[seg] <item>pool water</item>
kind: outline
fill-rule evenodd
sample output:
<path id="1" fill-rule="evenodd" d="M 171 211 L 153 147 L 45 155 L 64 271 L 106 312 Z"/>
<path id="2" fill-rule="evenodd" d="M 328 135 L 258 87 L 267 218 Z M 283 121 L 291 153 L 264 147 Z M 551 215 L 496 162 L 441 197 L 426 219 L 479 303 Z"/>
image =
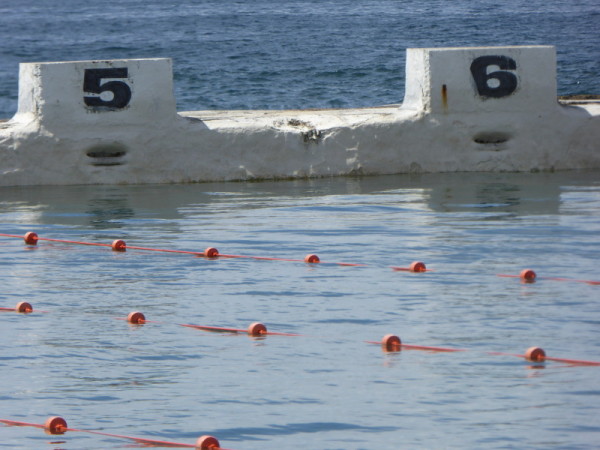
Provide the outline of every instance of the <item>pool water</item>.
<path id="1" fill-rule="evenodd" d="M 63 416 L 71 428 L 191 444 L 201 435 L 213 435 L 228 449 L 593 448 L 600 442 L 600 367 L 572 365 L 558 362 L 530 363 L 519 357 L 530 346 L 541 346 L 550 357 L 600 361 L 600 286 L 584 281 L 600 281 L 600 171 L 526 174 L 436 174 L 266 182 L 149 186 L 28 187 L 0 189 L 0 233 L 22 235 L 32 230 L 42 238 L 36 246 L 26 246 L 21 238 L 0 237 L 0 308 L 26 301 L 34 306 L 33 314 L 0 312 L 1 419 L 41 424 L 50 416 Z M 50 437 L 38 428 L 0 426 L 0 449 L 119 449 L 139 445 L 130 440 L 82 432 Z M 211 246 L 225 254 L 275 258 L 204 258 L 190 254 L 131 249 L 116 253 L 107 247 L 72 244 L 59 240 L 109 244 L 121 238 L 130 246 L 200 252 Z M 244 329 L 254 322 L 264 323 L 269 331 L 301 335 L 251 337 L 244 333 L 213 333 L 180 325 L 191 324 Z M 386 353 L 375 343 L 391 332 L 410 344 L 466 350 L 461 352 L 430 352 L 406 349 Z M 430 270 L 422 274 L 392 270 L 415 261 L 423 261 Z M 539 275 L 534 284 L 497 274 L 516 275 L 527 267 Z M 149 322 L 135 326 L 122 320 L 132 311 L 142 311 Z M 318 254 L 321 264 L 302 263 L 306 254 Z"/>

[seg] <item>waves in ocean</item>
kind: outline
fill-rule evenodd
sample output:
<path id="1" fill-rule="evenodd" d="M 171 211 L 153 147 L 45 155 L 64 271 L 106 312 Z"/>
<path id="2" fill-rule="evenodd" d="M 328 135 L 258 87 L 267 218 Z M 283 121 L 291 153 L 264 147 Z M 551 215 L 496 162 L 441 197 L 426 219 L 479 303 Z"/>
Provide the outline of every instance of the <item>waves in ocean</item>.
<path id="1" fill-rule="evenodd" d="M 282 109 L 369 106 L 402 102 L 404 90 L 406 48 L 417 47 L 517 45 L 556 45 L 558 58 L 558 94 L 600 94 L 600 33 L 597 26 L 600 20 L 600 4 L 594 0 L 571 3 L 535 0 L 526 2 L 511 0 L 503 2 L 479 1 L 367 0 L 363 1 L 279 0 L 236 1 L 232 0 L 194 0 L 180 3 L 155 0 L 134 0 L 99 2 L 20 0 L 2 0 L 0 8 L 0 119 L 12 116 L 17 108 L 18 64 L 22 62 L 160 57 L 173 58 L 175 93 L 179 110 L 228 109 Z"/>

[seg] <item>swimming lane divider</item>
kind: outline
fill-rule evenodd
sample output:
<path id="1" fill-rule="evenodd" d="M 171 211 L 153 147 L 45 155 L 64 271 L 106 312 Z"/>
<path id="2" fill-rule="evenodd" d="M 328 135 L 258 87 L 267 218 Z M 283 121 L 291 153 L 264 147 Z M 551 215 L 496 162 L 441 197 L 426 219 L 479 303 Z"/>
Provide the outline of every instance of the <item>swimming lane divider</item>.
<path id="1" fill-rule="evenodd" d="M 557 281 L 567 281 L 585 283 L 591 285 L 600 285 L 600 281 L 586 280 L 575 279 L 558 277 L 538 277 L 535 271 L 531 269 L 523 269 L 519 275 L 503 274 L 497 274 L 498 277 L 511 278 L 520 278 L 522 282 L 527 283 L 534 283 L 538 279 Z"/>
<path id="2" fill-rule="evenodd" d="M 209 332 L 224 333 L 247 334 L 253 337 L 265 337 L 269 335 L 282 336 L 304 336 L 306 335 L 294 333 L 274 332 L 268 331 L 266 326 L 259 322 L 254 322 L 246 329 L 189 324 L 174 324 L 179 326 L 196 329 Z M 384 352 L 399 352 L 403 349 L 412 350 L 417 350 L 433 352 L 462 352 L 468 350 L 454 348 L 408 344 L 403 343 L 397 335 L 389 334 L 383 337 L 381 341 L 364 341 L 369 344 L 380 345 Z M 509 353 L 495 352 L 486 352 L 490 355 L 498 355 L 513 356 L 521 358 L 534 362 L 540 362 L 551 361 L 564 363 L 573 366 L 600 366 L 600 362 L 596 361 L 561 358 L 547 356 L 544 350 L 538 347 L 531 347 L 522 355 Z M 124 320 L 133 325 L 142 325 L 148 323 L 163 323 L 165 322 L 151 321 L 147 320 L 144 314 L 138 311 L 133 311 L 125 318 L 115 318 L 119 320 Z M 15 308 L 8 308 L 0 307 L 0 311 L 28 313 L 33 312 L 33 308 L 28 302 L 19 302 Z"/>
<path id="3" fill-rule="evenodd" d="M 210 332 L 229 333 L 246 333 L 252 336 L 257 337 L 269 335 L 288 336 L 303 336 L 300 334 L 277 332 L 270 332 L 265 325 L 259 322 L 253 322 L 247 329 L 243 329 L 228 327 L 223 327 L 188 324 L 176 324 L 180 326 L 197 329 Z M 130 323 L 136 325 L 142 325 L 146 323 L 150 323 L 153 321 L 148 321 L 143 313 L 138 311 L 134 311 L 129 314 L 125 320 Z"/>
<path id="4" fill-rule="evenodd" d="M 190 324 L 174 324 L 179 326 L 196 329 L 209 332 L 222 333 L 247 334 L 253 337 L 265 337 L 269 335 L 298 337 L 307 335 L 294 333 L 276 332 L 268 331 L 266 326 L 259 322 L 254 322 L 247 329 Z M 402 343 L 401 339 L 396 335 L 392 334 L 388 334 L 383 337 L 381 341 L 364 341 L 369 344 L 380 345 L 384 352 L 398 352 L 403 349 L 412 350 L 417 350 L 433 352 L 463 352 L 468 350 L 447 347 L 429 346 Z M 502 355 L 519 357 L 534 362 L 554 361 L 577 366 L 600 366 L 600 362 L 596 361 L 570 359 L 564 358 L 548 357 L 543 349 L 536 347 L 531 347 L 522 355 L 498 352 L 486 352 L 490 355 Z M 133 325 L 143 325 L 147 323 L 165 323 L 163 322 L 147 320 L 143 313 L 138 311 L 134 311 L 129 313 L 126 318 L 118 317 L 117 320 L 124 320 Z M 26 313 L 30 313 L 34 310 L 28 302 L 21 302 L 14 308 L 0 308 L 0 311 L 14 311 Z M 18 311 L 18 309 L 23 309 L 23 311 Z"/>
<path id="5" fill-rule="evenodd" d="M 317 254 L 309 254 L 303 259 L 295 259 L 281 258 L 238 255 L 222 254 L 218 253 L 218 250 L 214 249 L 216 253 L 210 257 L 219 258 L 232 258 L 261 260 L 276 261 L 303 262 L 313 264 L 319 263 L 324 264 L 331 264 L 343 266 L 360 267 L 366 266 L 366 264 L 353 263 L 333 262 L 325 262 L 321 261 Z"/>
<path id="6" fill-rule="evenodd" d="M 2 233 L 0 235 L 6 237 L 23 238 L 26 244 L 34 246 L 40 241 L 46 241 L 93 246 L 110 247 L 113 251 L 124 252 L 128 249 L 135 250 L 187 254 L 210 259 L 224 258 L 239 259 L 243 258 L 247 259 L 277 261 L 303 262 L 311 264 L 332 264 L 342 266 L 363 267 L 367 264 L 336 262 L 322 262 L 317 254 L 309 254 L 303 259 L 298 259 L 267 257 L 227 254 L 220 254 L 217 248 L 211 247 L 206 248 L 204 251 L 190 251 L 170 249 L 164 249 L 136 246 L 128 246 L 122 239 L 116 239 L 110 244 L 46 238 L 41 238 L 34 232 L 27 232 L 24 236 Z M 420 273 L 433 271 L 426 267 L 424 263 L 420 261 L 414 261 L 407 267 L 403 267 L 391 266 L 393 271 Z M 534 283 L 538 277 L 536 273 L 531 269 L 523 269 L 519 275 L 503 274 L 496 274 L 500 277 L 511 278 L 520 278 L 523 283 Z M 585 280 L 557 277 L 540 277 L 540 279 L 558 281 L 568 281 L 585 283 L 591 285 L 600 285 L 600 281 L 590 280 Z"/>
<path id="7" fill-rule="evenodd" d="M 403 349 L 433 352 L 464 352 L 468 349 L 461 349 L 445 347 L 416 345 L 403 343 L 398 335 L 388 334 L 383 337 L 381 341 L 364 341 L 369 344 L 380 345 L 384 352 L 399 352 Z M 306 336 L 301 334 L 277 332 L 269 332 L 264 324 L 258 322 L 254 322 L 246 329 L 188 324 L 177 324 L 177 325 L 201 330 L 203 331 L 223 333 L 242 333 L 247 334 L 253 337 L 261 337 L 269 335 L 288 336 Z M 498 352 L 486 352 L 490 355 L 504 355 L 520 357 L 530 361 L 537 362 L 552 361 L 565 363 L 571 365 L 600 366 L 600 362 L 550 357 L 546 356 L 544 350 L 538 347 L 531 347 L 522 355 Z M 135 311 L 130 313 L 126 319 L 130 324 L 141 325 L 151 322 L 146 320 L 144 314 L 138 311 Z"/>
<path id="8" fill-rule="evenodd" d="M 462 352 L 467 350 L 465 349 L 460 349 L 441 347 L 413 345 L 402 343 L 401 339 L 397 335 L 389 334 L 385 335 L 381 341 L 366 341 L 367 343 L 372 344 L 381 345 L 383 352 L 396 352 L 400 351 L 404 348 L 414 350 L 419 350 L 437 352 Z"/>
<path id="9" fill-rule="evenodd" d="M 47 434 L 56 435 L 61 435 L 67 432 L 80 432 L 130 440 L 145 446 L 164 447 L 187 448 L 194 448 L 200 450 L 227 450 L 220 447 L 219 441 L 214 436 L 205 435 L 198 438 L 195 444 L 190 444 L 167 441 L 142 438 L 96 431 L 69 428 L 66 421 L 61 417 L 56 416 L 48 418 L 44 424 L 39 424 L 16 421 L 5 419 L 0 419 L 0 423 L 3 423 L 8 426 L 26 426 L 44 429 Z"/>
<path id="10" fill-rule="evenodd" d="M 11 234 L 0 233 L 0 236 L 19 238 L 23 238 L 26 244 L 34 246 L 40 241 L 45 241 L 83 245 L 109 247 L 113 250 L 119 252 L 124 252 L 128 249 L 135 250 L 173 253 L 188 254 L 210 258 L 215 258 L 219 257 L 228 258 L 248 258 L 269 260 L 292 261 L 302 261 L 312 263 L 318 263 L 320 261 L 317 255 L 308 255 L 302 260 L 245 256 L 241 255 L 221 255 L 217 249 L 213 247 L 209 247 L 203 251 L 189 251 L 170 249 L 164 249 L 136 246 L 128 246 L 124 240 L 118 239 L 114 240 L 111 244 L 103 243 L 95 243 L 80 241 L 45 238 L 40 237 L 34 232 L 28 232 L 23 236 Z"/>
<path id="11" fill-rule="evenodd" d="M 548 357 L 543 349 L 539 347 L 530 347 L 523 355 L 498 352 L 486 352 L 490 355 L 511 356 L 522 358 L 528 361 L 535 362 L 540 362 L 550 361 L 563 363 L 575 366 L 600 366 L 600 362 L 595 361 Z M 404 344 L 398 336 L 392 334 L 388 334 L 383 337 L 381 341 L 366 341 L 371 344 L 381 345 L 383 351 L 387 353 L 390 352 L 399 352 L 404 348 L 408 349 L 438 352 L 457 352 L 468 351 L 465 349 L 459 349 L 440 347 L 436 347 Z"/>
<path id="12" fill-rule="evenodd" d="M 34 232 L 28 232 L 23 236 L 11 234 L 0 233 L 0 236 L 18 238 L 22 238 L 27 245 L 35 246 L 40 241 L 46 241 L 73 244 L 106 247 L 110 247 L 113 251 L 124 252 L 128 249 L 144 251 L 164 252 L 186 254 L 213 259 L 221 258 L 240 259 L 248 259 L 274 261 L 304 262 L 311 264 L 327 264 L 351 267 L 364 267 L 368 265 L 359 263 L 333 262 L 322 262 L 317 254 L 308 254 L 302 259 L 281 258 L 228 254 L 220 254 L 217 248 L 211 247 L 206 248 L 204 251 L 190 251 L 170 249 L 161 249 L 148 247 L 134 246 L 127 245 L 125 241 L 121 239 L 114 240 L 111 244 L 105 243 L 96 243 L 80 241 L 59 239 L 45 238 L 40 237 Z M 396 271 L 421 272 L 429 271 L 422 262 L 412 262 L 411 267 L 391 267 Z"/>
<path id="13" fill-rule="evenodd" d="M 273 332 L 267 331 L 266 325 L 256 322 L 258 323 L 253 323 L 246 329 L 240 329 L 223 327 L 209 326 L 198 325 L 188 324 L 179 324 L 180 326 L 198 329 L 203 331 L 214 332 L 237 333 L 246 333 L 251 336 L 258 337 L 269 335 L 288 336 L 303 336 L 300 334 L 287 333 L 279 332 Z"/>
<path id="14" fill-rule="evenodd" d="M 59 239 L 45 238 L 40 237 L 34 232 L 28 232 L 23 236 L 0 233 L 0 236 L 10 237 L 23 238 L 26 244 L 34 246 L 37 245 L 38 241 L 45 241 L 62 243 L 93 246 L 108 247 L 115 251 L 125 251 L 127 247 L 124 241 L 119 239 L 115 240 L 110 244 L 106 243 L 96 243 L 80 241 Z M 139 250 L 176 253 L 191 254 L 197 256 L 210 256 L 205 252 L 176 250 L 172 249 L 160 249 L 144 247 L 129 246 L 130 249 Z"/>
<path id="15" fill-rule="evenodd" d="M 289 336 L 306 336 L 301 334 L 277 332 L 269 332 L 264 324 L 258 322 L 254 322 L 246 329 L 188 324 L 178 324 L 178 325 L 210 332 L 227 333 L 244 333 L 254 337 L 259 337 L 268 335 Z M 459 349 L 439 347 L 403 344 L 399 337 L 390 334 L 385 336 L 381 342 L 367 341 L 367 343 L 381 345 L 384 351 L 399 351 L 403 348 L 415 350 L 420 350 L 438 352 L 459 352 L 466 351 L 466 349 Z M 129 314 L 126 320 L 131 324 L 140 325 L 147 323 L 144 314 L 138 311 L 134 311 Z"/>

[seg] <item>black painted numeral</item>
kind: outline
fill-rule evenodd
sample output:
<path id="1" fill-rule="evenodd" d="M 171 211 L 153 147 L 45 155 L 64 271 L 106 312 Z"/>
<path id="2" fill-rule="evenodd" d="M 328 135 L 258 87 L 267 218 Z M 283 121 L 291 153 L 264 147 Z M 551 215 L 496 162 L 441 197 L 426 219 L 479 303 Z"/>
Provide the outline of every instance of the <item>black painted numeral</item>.
<path id="1" fill-rule="evenodd" d="M 85 93 L 101 94 L 105 92 L 112 92 L 113 98 L 109 100 L 104 100 L 99 96 L 84 96 L 84 102 L 87 106 L 94 107 L 101 107 L 109 109 L 121 109 L 127 106 L 131 99 L 131 89 L 128 84 L 122 81 L 110 81 L 102 83 L 103 79 L 128 78 L 128 69 L 126 68 L 107 68 L 85 69 L 83 89 Z"/>
<path id="2" fill-rule="evenodd" d="M 496 55 L 488 55 L 475 58 L 470 67 L 471 73 L 475 82 L 479 95 L 485 97 L 499 98 L 507 96 L 511 94 L 516 90 L 518 82 L 516 75 L 509 70 L 516 70 L 516 61 L 506 56 Z M 501 70 L 488 73 L 487 71 L 489 66 L 498 66 Z"/>

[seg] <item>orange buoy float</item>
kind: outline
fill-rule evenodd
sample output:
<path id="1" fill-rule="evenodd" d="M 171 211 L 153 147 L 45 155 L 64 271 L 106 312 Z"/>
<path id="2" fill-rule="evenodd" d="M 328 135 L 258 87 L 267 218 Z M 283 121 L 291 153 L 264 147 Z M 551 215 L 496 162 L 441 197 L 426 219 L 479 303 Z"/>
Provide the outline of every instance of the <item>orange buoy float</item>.
<path id="1" fill-rule="evenodd" d="M 204 252 L 204 256 L 208 258 L 215 258 L 219 256 L 219 252 L 218 249 L 211 247 L 207 247 Z"/>
<path id="2" fill-rule="evenodd" d="M 67 424 L 64 418 L 58 416 L 54 416 L 47 419 L 44 425 L 44 430 L 48 433 L 53 435 L 64 434 L 67 430 Z"/>
<path id="3" fill-rule="evenodd" d="M 531 269 L 525 269 L 520 272 L 520 277 L 522 281 L 527 283 L 531 283 L 535 282 L 537 276 L 535 272 Z"/>
<path id="4" fill-rule="evenodd" d="M 37 245 L 38 239 L 38 235 L 34 232 L 27 232 L 24 236 L 24 240 L 26 244 L 31 245 Z"/>
<path id="5" fill-rule="evenodd" d="M 20 302 L 16 305 L 15 310 L 19 313 L 30 313 L 34 310 L 31 304 L 27 302 Z"/>
<path id="6" fill-rule="evenodd" d="M 422 272 L 426 272 L 426 266 L 423 262 L 417 261 L 410 263 L 409 270 L 411 272 L 419 273 Z"/>
<path id="7" fill-rule="evenodd" d="M 304 262 L 309 263 L 318 263 L 320 262 L 320 258 L 315 254 L 309 254 L 304 258 Z"/>
<path id="8" fill-rule="evenodd" d="M 546 355 L 544 350 L 538 347 L 530 347 L 525 353 L 525 359 L 529 361 L 538 362 L 544 362 L 546 358 Z"/>
<path id="9" fill-rule="evenodd" d="M 382 344 L 382 348 L 384 352 L 397 352 L 401 350 L 401 339 L 397 336 L 392 334 L 388 334 L 383 337 L 381 344 Z"/>
<path id="10" fill-rule="evenodd" d="M 111 247 L 113 251 L 124 252 L 126 251 L 126 242 L 120 239 L 117 239 L 112 242 Z"/>
<path id="11" fill-rule="evenodd" d="M 251 324 L 248 328 L 248 334 L 252 336 L 261 336 L 267 333 L 267 329 L 265 325 L 261 323 L 257 322 Z"/>
<path id="12" fill-rule="evenodd" d="M 140 325 L 145 323 L 145 317 L 143 313 L 136 311 L 132 312 L 128 315 L 127 320 L 129 323 L 136 324 Z"/>
<path id="13" fill-rule="evenodd" d="M 215 437 L 207 435 L 206 435 L 199 437 L 196 442 L 196 448 L 201 450 L 205 450 L 216 449 L 220 448 L 220 444 L 219 442 Z"/>

